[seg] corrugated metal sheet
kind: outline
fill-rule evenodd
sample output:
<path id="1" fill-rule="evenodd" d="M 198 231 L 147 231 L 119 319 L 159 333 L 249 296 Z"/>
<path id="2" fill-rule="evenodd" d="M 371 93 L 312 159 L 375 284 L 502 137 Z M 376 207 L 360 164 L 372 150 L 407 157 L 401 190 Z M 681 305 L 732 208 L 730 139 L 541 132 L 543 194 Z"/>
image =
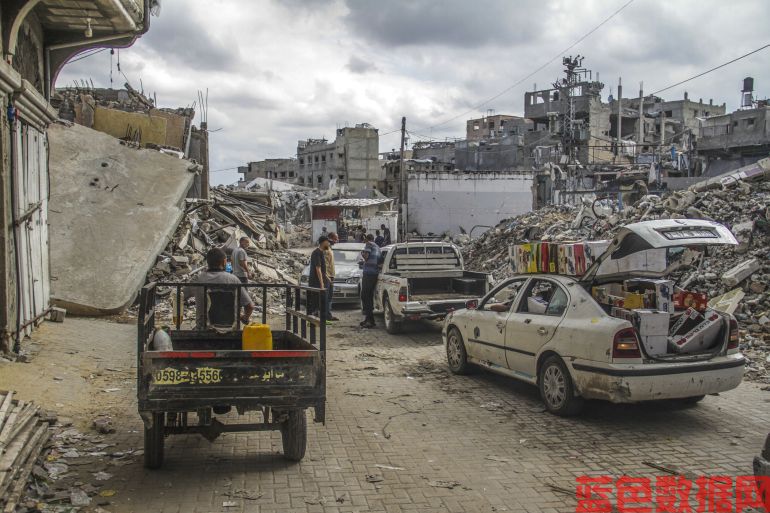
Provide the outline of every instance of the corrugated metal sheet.
<path id="1" fill-rule="evenodd" d="M 18 225 L 14 227 L 17 237 L 21 296 L 17 298 L 18 306 L 21 310 L 21 325 L 26 326 L 23 331 L 23 335 L 29 335 L 33 327 L 33 321 L 43 315 L 50 305 L 50 279 L 48 225 L 48 174 L 47 141 L 46 133 L 22 121 L 17 123 L 13 135 L 16 142 L 14 187 L 15 217 L 18 221 Z"/>

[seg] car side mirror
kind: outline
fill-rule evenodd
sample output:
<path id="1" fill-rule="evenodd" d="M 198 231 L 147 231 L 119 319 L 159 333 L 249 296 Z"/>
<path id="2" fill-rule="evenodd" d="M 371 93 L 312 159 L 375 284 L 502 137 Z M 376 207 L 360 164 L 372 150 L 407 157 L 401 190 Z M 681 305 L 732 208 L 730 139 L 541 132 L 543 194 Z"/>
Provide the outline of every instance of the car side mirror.
<path id="1" fill-rule="evenodd" d="M 468 300 L 465 305 L 466 309 L 473 310 L 477 309 L 479 305 L 478 299 L 471 299 L 473 300 Z"/>

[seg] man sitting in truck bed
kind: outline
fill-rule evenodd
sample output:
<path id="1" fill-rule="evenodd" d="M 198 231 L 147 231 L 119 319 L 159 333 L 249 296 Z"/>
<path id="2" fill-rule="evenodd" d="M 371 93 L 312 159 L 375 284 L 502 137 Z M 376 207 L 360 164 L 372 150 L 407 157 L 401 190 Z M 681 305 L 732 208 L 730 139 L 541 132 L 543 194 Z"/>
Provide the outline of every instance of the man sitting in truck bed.
<path id="1" fill-rule="evenodd" d="M 207 287 L 208 296 L 207 305 L 209 312 L 208 323 L 204 309 L 204 287 L 191 285 L 184 288 L 184 293 L 186 297 L 194 296 L 196 304 L 196 329 L 203 329 L 207 326 L 225 325 L 235 320 L 234 315 L 241 312 L 235 312 L 235 294 L 240 293 L 240 304 L 244 311 L 240 321 L 246 325 L 254 309 L 254 304 L 245 287 L 239 290 L 235 288 L 218 290 L 214 287 Z M 225 271 L 227 257 L 223 250 L 216 248 L 211 248 L 206 255 L 208 269 L 200 274 L 195 283 L 208 285 L 221 284 L 241 284 L 239 278 Z"/>

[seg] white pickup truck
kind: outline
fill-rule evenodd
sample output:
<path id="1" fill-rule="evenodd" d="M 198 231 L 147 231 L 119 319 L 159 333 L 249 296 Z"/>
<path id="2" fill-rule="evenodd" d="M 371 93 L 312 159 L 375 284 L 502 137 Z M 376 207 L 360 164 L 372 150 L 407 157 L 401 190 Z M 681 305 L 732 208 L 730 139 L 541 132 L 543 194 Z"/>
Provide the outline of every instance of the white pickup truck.
<path id="1" fill-rule="evenodd" d="M 483 296 L 488 292 L 491 284 L 491 276 L 485 273 L 464 271 L 462 254 L 454 244 L 442 242 L 406 242 L 383 247 L 382 266 L 375 291 L 375 309 L 383 312 L 386 330 L 390 333 L 398 333 L 403 329 L 405 322 L 424 319 L 433 320 L 441 320 L 449 313 L 466 307 L 467 302 Z"/>

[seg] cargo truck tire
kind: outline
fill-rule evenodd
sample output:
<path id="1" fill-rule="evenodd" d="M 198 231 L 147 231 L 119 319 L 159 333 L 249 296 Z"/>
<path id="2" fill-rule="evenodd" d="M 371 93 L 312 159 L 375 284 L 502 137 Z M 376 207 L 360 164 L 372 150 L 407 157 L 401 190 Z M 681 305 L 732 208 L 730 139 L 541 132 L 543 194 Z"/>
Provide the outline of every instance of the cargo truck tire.
<path id="1" fill-rule="evenodd" d="M 402 332 L 403 322 L 396 321 L 396 317 L 389 302 L 387 295 L 383 299 L 384 322 L 387 333 L 392 334 L 398 334 Z"/>
<path id="2" fill-rule="evenodd" d="M 144 435 L 144 466 L 149 469 L 158 469 L 163 465 L 164 455 L 164 434 L 165 412 L 156 413 L 152 413 L 152 425 L 148 428 L 145 424 Z"/>
<path id="3" fill-rule="evenodd" d="M 559 416 L 572 416 L 580 413 L 584 404 L 583 398 L 576 395 L 575 388 L 568 370 L 560 357 L 553 355 L 545 360 L 538 373 L 538 385 L 541 397 L 548 411 Z"/>
<path id="4" fill-rule="evenodd" d="M 307 438 L 307 422 L 305 410 L 292 410 L 288 412 L 288 419 L 281 425 L 281 432 L 284 457 L 289 460 L 297 462 L 302 460 L 306 452 Z"/>

